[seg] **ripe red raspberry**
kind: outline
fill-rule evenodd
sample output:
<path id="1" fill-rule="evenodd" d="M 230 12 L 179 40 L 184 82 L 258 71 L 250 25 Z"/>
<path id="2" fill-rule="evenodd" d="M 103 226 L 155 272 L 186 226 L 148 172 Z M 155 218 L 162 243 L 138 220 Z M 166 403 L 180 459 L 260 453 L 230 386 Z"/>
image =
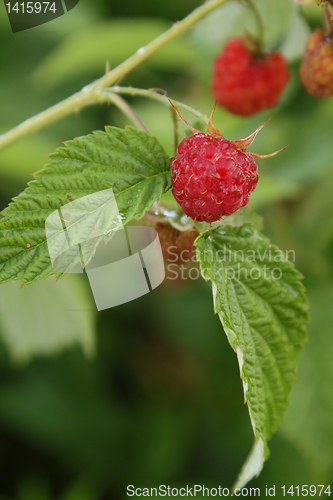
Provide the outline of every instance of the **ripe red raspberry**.
<path id="1" fill-rule="evenodd" d="M 170 163 L 172 173 L 173 195 L 182 208 L 185 214 L 195 220 L 211 222 L 219 220 L 223 215 L 230 215 L 248 203 L 250 195 L 258 183 L 257 166 L 250 153 L 241 151 L 230 141 L 223 138 L 215 139 L 204 133 L 195 133 L 182 141 L 178 148 L 176 158 L 171 159 Z"/>
<path id="2" fill-rule="evenodd" d="M 179 144 L 176 157 L 170 159 L 170 163 L 172 175 L 173 194 L 185 214 L 197 221 L 215 222 L 225 215 L 231 215 L 249 202 L 250 194 L 256 186 L 258 181 L 257 165 L 253 158 L 265 158 L 278 153 L 263 156 L 248 152 L 245 147 L 251 144 L 263 125 L 247 138 L 236 141 L 229 141 L 223 138 L 213 124 L 213 111 L 206 134 L 189 127 L 196 132 L 185 139 Z"/>
<path id="3" fill-rule="evenodd" d="M 226 44 L 221 54 L 215 58 L 212 82 L 212 91 L 219 105 L 223 106 L 232 113 L 244 116 L 252 115 L 262 109 L 274 106 L 277 102 L 290 77 L 289 71 L 284 57 L 279 52 L 273 52 L 267 55 L 259 56 L 249 50 L 247 38 L 234 38 Z"/>
<path id="4" fill-rule="evenodd" d="M 303 62 L 300 69 L 300 76 L 303 84 L 309 94 L 318 97 L 333 96 L 333 41 L 325 35 L 324 31 L 318 29 L 311 34 L 307 41 L 305 55 Z"/>

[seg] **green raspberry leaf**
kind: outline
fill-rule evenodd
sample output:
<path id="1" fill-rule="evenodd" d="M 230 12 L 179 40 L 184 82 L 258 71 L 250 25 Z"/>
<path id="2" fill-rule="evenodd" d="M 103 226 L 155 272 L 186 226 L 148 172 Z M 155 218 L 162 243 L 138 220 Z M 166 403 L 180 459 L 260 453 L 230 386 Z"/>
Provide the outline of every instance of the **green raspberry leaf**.
<path id="1" fill-rule="evenodd" d="M 289 397 L 293 383 L 297 375 L 297 366 L 298 354 L 307 338 L 306 324 L 309 320 L 308 303 L 301 280 L 302 276 L 296 271 L 292 262 L 288 261 L 287 256 L 249 223 L 239 227 L 223 226 L 201 234 L 195 242 L 202 275 L 205 280 L 210 280 L 212 284 L 215 311 L 219 316 L 231 347 L 237 354 L 244 392 L 255 437 L 254 447 L 243 468 L 234 488 L 241 488 L 254 476 L 259 474 L 269 453 L 267 443 L 281 423 L 289 402 Z"/>
<path id="2" fill-rule="evenodd" d="M 42 170 L 36 173 L 26 189 L 15 198 L 3 212 L 0 221 L 0 282 L 8 282 L 20 279 L 24 285 L 56 273 L 51 264 L 45 235 L 45 221 L 51 213 L 70 202 L 91 194 L 112 188 L 122 220 L 123 225 L 134 219 L 140 219 L 156 200 L 171 187 L 171 176 L 168 156 L 156 138 L 132 127 L 122 129 L 107 126 L 105 132 L 99 131 L 69 141 L 62 147 L 48 157 L 48 161 Z"/>

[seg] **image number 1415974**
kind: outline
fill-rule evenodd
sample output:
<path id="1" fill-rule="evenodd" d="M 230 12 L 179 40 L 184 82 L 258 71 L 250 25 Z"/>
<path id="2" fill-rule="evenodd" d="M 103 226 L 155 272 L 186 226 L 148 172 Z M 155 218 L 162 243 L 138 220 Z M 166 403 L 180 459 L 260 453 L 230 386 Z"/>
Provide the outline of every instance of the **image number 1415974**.
<path id="1" fill-rule="evenodd" d="M 65 14 L 78 4 L 79 0 L 65 0 L 64 3 L 60 0 L 48 1 L 12 1 L 4 0 L 4 2 L 13 33 L 29 29 L 51 21 Z"/>
<path id="2" fill-rule="evenodd" d="M 7 11 L 9 15 L 11 12 L 19 14 L 20 13 L 24 14 L 25 13 L 29 14 L 36 13 L 38 14 L 42 12 L 45 13 L 49 10 L 56 13 L 56 6 L 55 2 L 36 2 L 28 1 L 27 3 L 23 2 L 21 3 L 17 2 L 12 6 L 10 1 L 6 5 Z"/>

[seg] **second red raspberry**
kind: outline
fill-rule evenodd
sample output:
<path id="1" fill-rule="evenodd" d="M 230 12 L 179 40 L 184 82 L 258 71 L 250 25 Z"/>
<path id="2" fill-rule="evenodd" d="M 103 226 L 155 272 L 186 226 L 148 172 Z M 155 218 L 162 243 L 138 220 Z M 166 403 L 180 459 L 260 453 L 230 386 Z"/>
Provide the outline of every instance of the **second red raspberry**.
<path id="1" fill-rule="evenodd" d="M 259 56 L 249 50 L 245 38 L 234 38 L 226 44 L 221 54 L 215 59 L 212 83 L 212 90 L 218 104 L 235 114 L 245 116 L 251 115 L 263 109 L 276 105 L 290 77 L 287 64 L 283 56 L 278 52 L 273 52 L 267 55 Z"/>

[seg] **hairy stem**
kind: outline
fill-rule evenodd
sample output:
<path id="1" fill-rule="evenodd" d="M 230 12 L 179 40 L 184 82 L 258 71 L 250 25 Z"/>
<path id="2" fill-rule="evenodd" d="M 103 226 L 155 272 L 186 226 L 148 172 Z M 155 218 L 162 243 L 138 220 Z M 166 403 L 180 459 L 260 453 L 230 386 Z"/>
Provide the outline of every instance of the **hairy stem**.
<path id="1" fill-rule="evenodd" d="M 114 104 L 116 106 L 122 111 L 124 115 L 128 117 L 138 129 L 142 130 L 150 134 L 150 133 L 143 123 L 132 108 L 131 107 L 123 98 L 116 94 L 111 92 L 106 93 L 105 91 L 105 93 L 108 97 L 109 102 Z"/>
<path id="2" fill-rule="evenodd" d="M 180 136 L 178 128 L 178 116 L 174 108 L 172 106 L 171 109 L 171 117 L 173 122 L 174 134 L 174 145 L 175 157 L 177 154 L 177 150 L 179 142 L 179 138 Z"/>
<path id="3" fill-rule="evenodd" d="M 95 95 L 98 100 L 98 96 L 100 96 L 102 102 L 105 102 L 105 95 L 108 95 L 108 92 L 114 94 L 118 94 L 134 96 L 139 96 L 152 99 L 157 101 L 169 107 L 170 105 L 170 100 L 176 108 L 180 108 L 185 110 L 192 114 L 202 121 L 203 123 L 208 124 L 208 118 L 196 109 L 189 106 L 179 101 L 174 100 L 167 97 L 166 92 L 162 91 L 162 89 L 142 89 L 131 87 L 112 86 L 107 89 L 100 89 L 95 91 Z M 164 92 L 163 94 L 160 92 Z"/>
<path id="4" fill-rule="evenodd" d="M 145 46 L 140 48 L 137 52 L 115 68 L 70 97 L 21 123 L 21 124 L 0 136 L 0 149 L 4 148 L 17 140 L 50 124 L 74 112 L 78 112 L 82 108 L 96 103 L 94 96 L 94 91 L 100 87 L 107 87 L 113 85 L 150 56 L 170 41 L 180 35 L 212 11 L 229 0 L 209 0 L 196 9 L 181 21 L 177 22 L 168 30 L 149 43 Z M 97 102 L 101 102 L 101 96 L 99 96 Z M 104 102 L 108 100 L 107 95 Z"/>

